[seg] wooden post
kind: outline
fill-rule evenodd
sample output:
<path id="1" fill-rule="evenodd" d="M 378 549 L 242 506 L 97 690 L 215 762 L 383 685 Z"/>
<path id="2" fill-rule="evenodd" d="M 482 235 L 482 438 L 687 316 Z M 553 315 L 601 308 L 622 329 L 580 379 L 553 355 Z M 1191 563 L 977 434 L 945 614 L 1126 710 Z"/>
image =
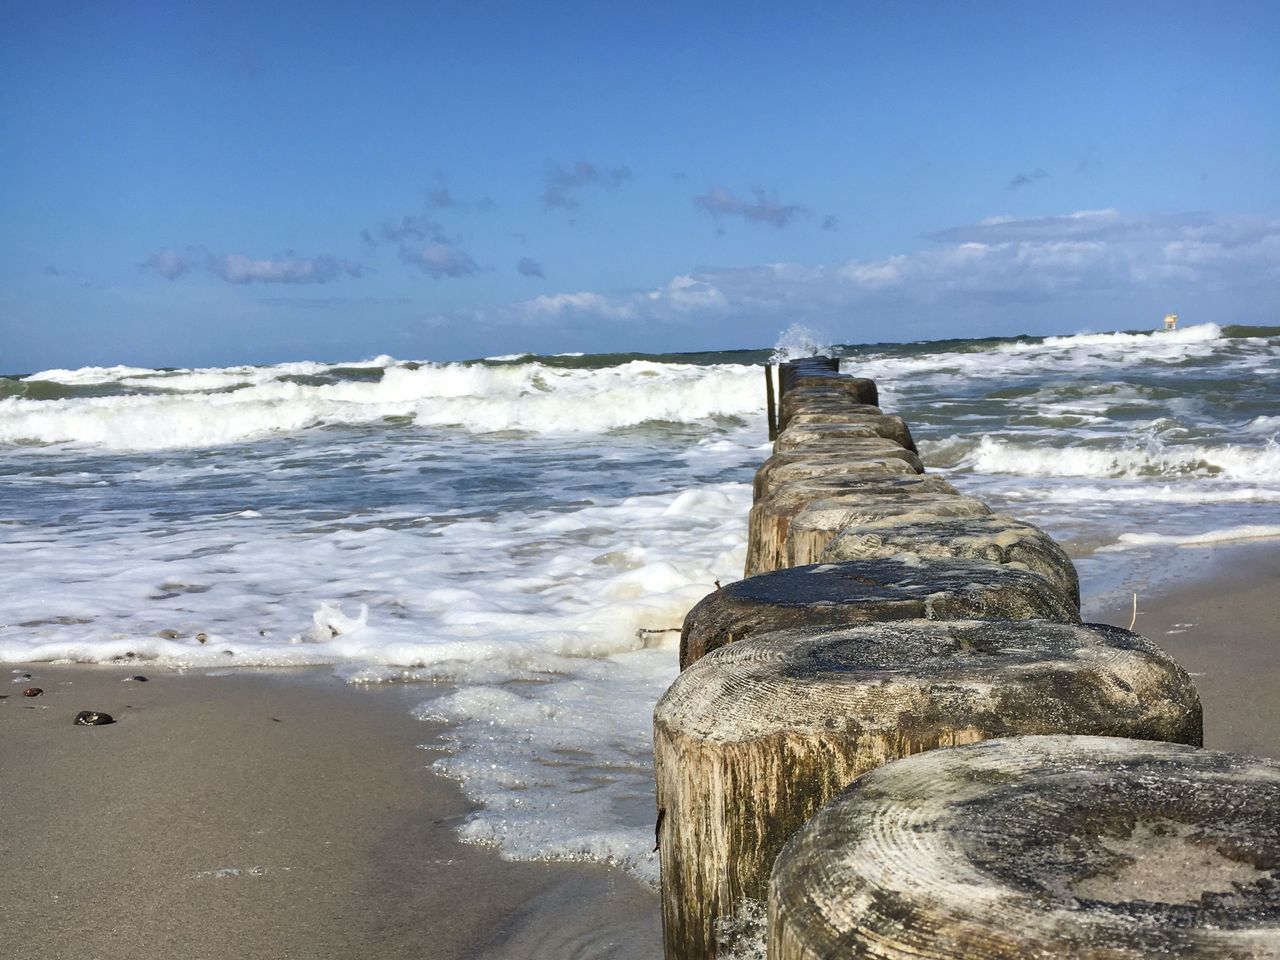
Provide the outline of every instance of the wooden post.
<path id="1" fill-rule="evenodd" d="M 746 900 L 764 901 L 773 862 L 789 836 L 853 779 L 898 757 L 993 737 L 1025 733 L 1100 733 L 1200 743 L 1202 711 L 1189 676 L 1153 644 L 1118 628 L 1033 621 L 967 623 L 885 623 L 831 632 L 808 628 L 761 636 L 714 652 L 682 673 L 657 705 L 654 716 L 654 747 L 660 830 L 664 932 L 667 960 L 700 960 L 717 955 L 716 920 L 733 917 Z M 835 947 L 811 956 L 824 959 L 862 955 Z M 867 900 L 850 900 L 851 913 Z M 905 853 L 894 866 L 913 861 Z M 988 825 L 975 817 L 975 830 Z"/>
<path id="2" fill-rule="evenodd" d="M 764 368 L 765 372 L 768 438 L 772 442 L 777 439 L 777 420 L 773 379 L 772 372 L 773 368 L 771 364 L 766 364 Z"/>
<path id="3" fill-rule="evenodd" d="M 838 533 L 814 561 L 823 563 L 850 560 L 869 560 L 901 555 L 968 558 L 1012 565 L 1038 574 L 1053 583 L 1078 606 L 1080 597 L 1078 573 L 1066 552 L 1047 533 L 1034 525 L 1000 513 L 959 519 L 934 519 L 873 529 L 851 525 Z"/>
<path id="4" fill-rule="evenodd" d="M 950 483 L 935 475 L 868 476 L 855 474 L 806 479 L 773 486 L 769 495 L 752 506 L 748 518 L 748 539 L 745 577 L 787 566 L 779 558 L 784 557 L 788 529 L 791 519 L 811 502 L 834 497 L 863 498 L 895 498 L 903 500 L 941 496 L 959 497 L 959 493 Z"/>
<path id="5" fill-rule="evenodd" d="M 1280 763 L 1162 743 L 1105 737 L 1041 736 L 995 740 L 921 755 L 891 764 L 863 777 L 799 831 L 778 856 L 769 889 L 769 960 L 826 960 L 831 957 L 1011 960 L 1032 957 L 1207 960 L 1280 957 L 1280 900 L 1275 879 L 1280 857 Z"/>
<path id="6" fill-rule="evenodd" d="M 874 560 L 792 567 L 728 583 L 696 604 L 683 621 L 680 645 L 680 665 L 683 670 L 712 650 L 767 632 L 794 627 L 829 628 L 911 619 L 952 620 L 979 618 L 998 620 L 1044 619 L 1077 624 L 1081 619 L 1075 601 L 1043 577 L 1009 565 L 945 557 L 894 557 Z"/>

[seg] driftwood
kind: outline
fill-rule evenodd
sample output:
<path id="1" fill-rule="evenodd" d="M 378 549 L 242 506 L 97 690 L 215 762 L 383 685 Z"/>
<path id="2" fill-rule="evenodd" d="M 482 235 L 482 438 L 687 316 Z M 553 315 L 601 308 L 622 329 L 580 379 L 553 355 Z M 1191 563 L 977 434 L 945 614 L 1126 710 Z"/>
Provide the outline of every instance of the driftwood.
<path id="1" fill-rule="evenodd" d="M 655 708 L 654 729 L 666 959 L 713 957 L 715 920 L 733 915 L 744 899 L 765 900 L 771 864 L 789 836 L 854 778 L 893 759 L 926 750 L 1016 733 L 1101 733 L 1200 742 L 1199 700 L 1186 673 L 1148 641 L 1117 628 L 1026 622 L 886 623 L 825 634 L 808 629 L 765 635 L 715 652 L 681 674 Z M 832 948 L 822 958 L 851 955 Z"/>
<path id="2" fill-rule="evenodd" d="M 950 960 L 1049 957 L 1079 960 L 1207 960 L 1280 958 L 1280 763 L 1171 745 L 1107 738 L 1054 736 L 1007 739 L 928 753 L 884 767 L 863 777 L 798 832 L 777 858 L 769 893 L 769 957 L 773 960 L 826 960 L 837 957 Z"/>
<path id="3" fill-rule="evenodd" d="M 924 473 L 918 457 L 892 441 L 880 439 L 849 440 L 844 450 L 838 453 L 797 451 L 772 455 L 757 471 L 753 481 L 753 498 L 757 501 L 768 494 L 774 486 L 799 480 L 827 476 L 850 475 L 903 475 Z"/>
<path id="4" fill-rule="evenodd" d="M 687 614 L 681 630 L 680 665 L 682 671 L 710 651 L 761 633 L 795 627 L 839 627 L 911 619 L 948 620 L 977 619 L 1008 620 L 1045 619 L 1078 624 L 1079 612 L 1075 602 L 1043 577 L 1007 565 L 951 558 L 906 557 L 792 567 L 736 581 L 708 595 Z"/>
<path id="5" fill-rule="evenodd" d="M 815 495 L 795 485 L 787 485 L 752 506 L 749 516 L 748 559 L 746 571 L 748 576 L 788 567 L 814 563 L 832 540 L 848 527 L 866 530 L 945 517 L 975 517 L 991 513 L 989 507 L 977 499 L 946 493 L 933 494 L 908 488 L 904 490 L 870 488 L 829 495 Z"/>
<path id="6" fill-rule="evenodd" d="M 901 417 L 881 414 L 859 414 L 849 413 L 836 422 L 816 423 L 799 423 L 794 415 L 787 429 L 777 435 L 774 452 L 785 452 L 828 440 L 873 435 L 893 440 L 914 454 L 918 452 L 909 428 Z"/>
<path id="7" fill-rule="evenodd" d="M 836 535 L 814 562 L 838 562 L 848 560 L 868 560 L 903 554 L 936 557 L 947 556 L 982 560 L 1013 565 L 1044 576 L 1079 605 L 1080 596 L 1078 575 L 1072 562 L 1063 549 L 1038 526 L 1000 514 L 961 519 L 943 519 L 871 529 L 850 526 Z"/>
<path id="8" fill-rule="evenodd" d="M 749 576 L 795 564 L 787 563 L 785 546 L 791 519 L 813 501 L 847 497 L 857 502 L 869 498 L 891 497 L 900 500 L 946 496 L 958 498 L 960 494 L 950 483 L 935 475 L 871 476 L 855 474 L 808 478 L 772 486 L 770 494 L 752 506 L 748 520 L 748 545 L 745 575 Z"/>

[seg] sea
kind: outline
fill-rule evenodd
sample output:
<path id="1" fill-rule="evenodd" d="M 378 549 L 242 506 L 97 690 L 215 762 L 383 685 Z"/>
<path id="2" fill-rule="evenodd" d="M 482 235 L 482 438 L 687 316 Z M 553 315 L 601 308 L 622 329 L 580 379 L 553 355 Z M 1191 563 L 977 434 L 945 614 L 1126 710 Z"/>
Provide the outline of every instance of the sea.
<path id="1" fill-rule="evenodd" d="M 0 379 L 0 661 L 152 662 L 192 671 L 318 664 L 349 684 L 420 683 L 424 698 L 414 717 L 447 724 L 423 761 L 459 783 L 477 808 L 459 832 L 510 859 L 599 861 L 654 885 L 651 708 L 677 673 L 678 628 L 686 611 L 716 585 L 742 576 L 752 473 L 768 455 L 763 364 L 818 352 L 837 352 L 843 371 L 877 380 L 882 407 L 908 420 L 928 468 L 999 510 L 1040 525 L 1067 547 L 1081 575 L 1086 617 L 1205 570 L 1206 545 L 1280 537 L 1280 329 L 1200 324 L 1185 329 L 889 344 L 829 344 L 793 327 L 770 349 L 667 355 L 509 355 L 456 363 L 388 358 L 197 369 L 110 367 L 44 370 Z"/>

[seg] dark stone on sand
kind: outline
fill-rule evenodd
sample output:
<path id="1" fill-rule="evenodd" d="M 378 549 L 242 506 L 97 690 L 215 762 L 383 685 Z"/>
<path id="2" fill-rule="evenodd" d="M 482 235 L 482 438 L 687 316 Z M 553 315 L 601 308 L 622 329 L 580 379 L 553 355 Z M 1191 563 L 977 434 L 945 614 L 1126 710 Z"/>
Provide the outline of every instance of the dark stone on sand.
<path id="1" fill-rule="evenodd" d="M 1066 623 L 1081 622 L 1076 601 L 1040 575 L 1007 565 L 958 558 L 906 557 L 792 567 L 747 578 L 727 585 L 704 598 L 686 616 L 681 633 L 680 668 L 684 669 L 712 650 L 757 634 L 795 627 L 840 627 L 908 619 L 951 620 L 973 619 L 996 620 L 1046 619 Z"/>
<path id="2" fill-rule="evenodd" d="M 43 688 L 31 687 L 23 690 L 22 695 L 25 697 L 37 697 L 44 694 Z"/>
<path id="3" fill-rule="evenodd" d="M 129 681 L 144 682 L 148 682 L 148 678 L 144 676 L 140 675 L 136 675 L 130 677 L 124 678 L 126 682 Z"/>
<path id="4" fill-rule="evenodd" d="M 97 711 L 86 710 L 78 713 L 73 721 L 75 725 L 93 726 L 110 724 L 115 722 L 114 718 L 109 714 Z"/>

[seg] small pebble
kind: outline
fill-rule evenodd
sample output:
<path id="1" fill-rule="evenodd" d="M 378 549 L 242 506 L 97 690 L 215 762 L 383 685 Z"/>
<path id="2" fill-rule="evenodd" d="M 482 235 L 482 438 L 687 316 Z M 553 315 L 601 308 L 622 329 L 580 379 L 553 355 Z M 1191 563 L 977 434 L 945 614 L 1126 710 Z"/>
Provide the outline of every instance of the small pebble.
<path id="1" fill-rule="evenodd" d="M 37 697 L 43 695 L 44 692 L 42 688 L 34 687 L 30 687 L 23 690 L 23 697 Z"/>
<path id="2" fill-rule="evenodd" d="M 203 644 L 207 642 L 208 637 L 206 633 L 201 632 L 196 634 L 195 638 L 199 643 Z"/>
<path id="3" fill-rule="evenodd" d="M 148 682 L 148 678 L 144 676 L 140 675 L 136 675 L 124 678 L 123 682 L 128 682 L 132 681 L 141 682 Z"/>
<path id="4" fill-rule="evenodd" d="M 109 714 L 93 711 L 82 711 L 75 716 L 74 725 L 104 725 L 114 723 L 114 718 Z"/>

